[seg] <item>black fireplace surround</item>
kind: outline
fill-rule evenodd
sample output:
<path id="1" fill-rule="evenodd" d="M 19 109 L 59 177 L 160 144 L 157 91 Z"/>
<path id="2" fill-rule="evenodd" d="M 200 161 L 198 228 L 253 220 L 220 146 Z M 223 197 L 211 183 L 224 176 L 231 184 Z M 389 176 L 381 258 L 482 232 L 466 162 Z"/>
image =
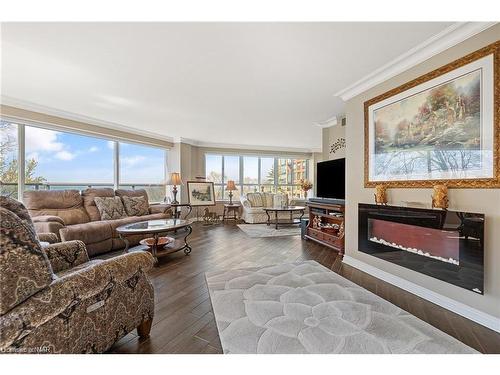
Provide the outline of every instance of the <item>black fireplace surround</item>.
<path id="1" fill-rule="evenodd" d="M 483 257 L 484 245 L 484 214 L 443 210 L 368 204 L 359 203 L 358 208 L 358 246 L 360 251 L 384 260 L 475 292 L 483 295 L 484 273 Z"/>

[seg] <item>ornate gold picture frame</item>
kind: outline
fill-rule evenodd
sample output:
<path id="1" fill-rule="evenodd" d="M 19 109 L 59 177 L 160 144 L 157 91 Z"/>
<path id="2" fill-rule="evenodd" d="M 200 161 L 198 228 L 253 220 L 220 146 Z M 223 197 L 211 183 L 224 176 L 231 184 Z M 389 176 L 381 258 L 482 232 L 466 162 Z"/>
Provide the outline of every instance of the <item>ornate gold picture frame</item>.
<path id="1" fill-rule="evenodd" d="M 432 187 L 437 184 L 443 184 L 450 188 L 500 188 L 500 40 L 483 48 L 369 100 L 364 103 L 365 139 L 365 188 L 381 184 L 387 187 L 416 188 Z"/>

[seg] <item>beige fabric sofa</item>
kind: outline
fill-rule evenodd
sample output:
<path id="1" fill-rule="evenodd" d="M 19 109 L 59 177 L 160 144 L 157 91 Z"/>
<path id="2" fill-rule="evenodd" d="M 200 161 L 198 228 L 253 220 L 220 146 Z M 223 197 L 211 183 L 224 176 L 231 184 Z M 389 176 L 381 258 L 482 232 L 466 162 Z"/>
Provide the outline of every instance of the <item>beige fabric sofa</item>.
<path id="1" fill-rule="evenodd" d="M 294 204 L 294 202 L 288 200 L 288 196 L 283 194 L 264 193 L 255 193 L 249 193 L 241 197 L 240 199 L 242 206 L 242 219 L 247 223 L 267 223 L 268 217 L 264 209 L 270 207 L 280 207 Z M 290 219 L 290 214 L 287 212 L 278 213 L 278 218 L 283 220 Z M 300 218 L 301 214 L 299 213 L 294 213 L 292 218 Z"/>
<path id="2" fill-rule="evenodd" d="M 135 196 L 143 196 L 148 199 L 146 191 L 142 189 L 138 190 L 114 190 L 110 188 L 88 188 L 81 193 L 77 190 L 45 191 L 26 191 L 23 195 L 23 200 L 31 216 L 38 233 L 54 233 L 63 241 L 79 240 L 85 243 L 88 254 L 92 257 L 111 251 L 120 249 L 124 247 L 124 242 L 119 238 L 116 228 L 122 225 L 140 221 L 169 218 L 171 214 L 170 205 L 149 205 L 149 215 L 127 217 L 115 220 L 102 220 L 94 201 L 94 197 Z M 136 245 L 144 236 L 128 236 L 131 246 Z"/>

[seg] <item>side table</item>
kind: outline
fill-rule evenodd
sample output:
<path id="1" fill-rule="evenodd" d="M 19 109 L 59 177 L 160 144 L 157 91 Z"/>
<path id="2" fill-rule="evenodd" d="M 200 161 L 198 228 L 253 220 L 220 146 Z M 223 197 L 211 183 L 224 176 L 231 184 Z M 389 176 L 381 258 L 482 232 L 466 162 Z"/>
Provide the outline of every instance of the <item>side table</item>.
<path id="1" fill-rule="evenodd" d="M 228 220 L 235 220 L 235 222 L 239 220 L 239 211 L 240 205 L 238 204 L 224 204 L 223 219 L 223 223 L 225 223 L 227 219 Z M 232 215 L 230 217 L 230 215 L 232 211 Z"/>

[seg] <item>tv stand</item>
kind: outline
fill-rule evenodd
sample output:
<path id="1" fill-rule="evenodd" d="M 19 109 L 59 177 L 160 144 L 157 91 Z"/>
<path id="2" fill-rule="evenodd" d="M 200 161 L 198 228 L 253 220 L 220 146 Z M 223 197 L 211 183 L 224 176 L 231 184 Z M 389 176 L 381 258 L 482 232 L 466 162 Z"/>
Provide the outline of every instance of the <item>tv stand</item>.
<path id="1" fill-rule="evenodd" d="M 345 200 L 321 199 L 319 203 L 314 197 L 307 202 L 309 209 L 309 223 L 306 229 L 305 239 L 314 241 L 338 251 L 342 256 L 344 252 Z"/>
<path id="2" fill-rule="evenodd" d="M 345 206 L 345 201 L 344 199 L 326 198 L 322 198 L 317 197 L 313 198 L 309 198 L 308 202 L 315 203 L 327 204 L 336 205 L 341 205 Z"/>

